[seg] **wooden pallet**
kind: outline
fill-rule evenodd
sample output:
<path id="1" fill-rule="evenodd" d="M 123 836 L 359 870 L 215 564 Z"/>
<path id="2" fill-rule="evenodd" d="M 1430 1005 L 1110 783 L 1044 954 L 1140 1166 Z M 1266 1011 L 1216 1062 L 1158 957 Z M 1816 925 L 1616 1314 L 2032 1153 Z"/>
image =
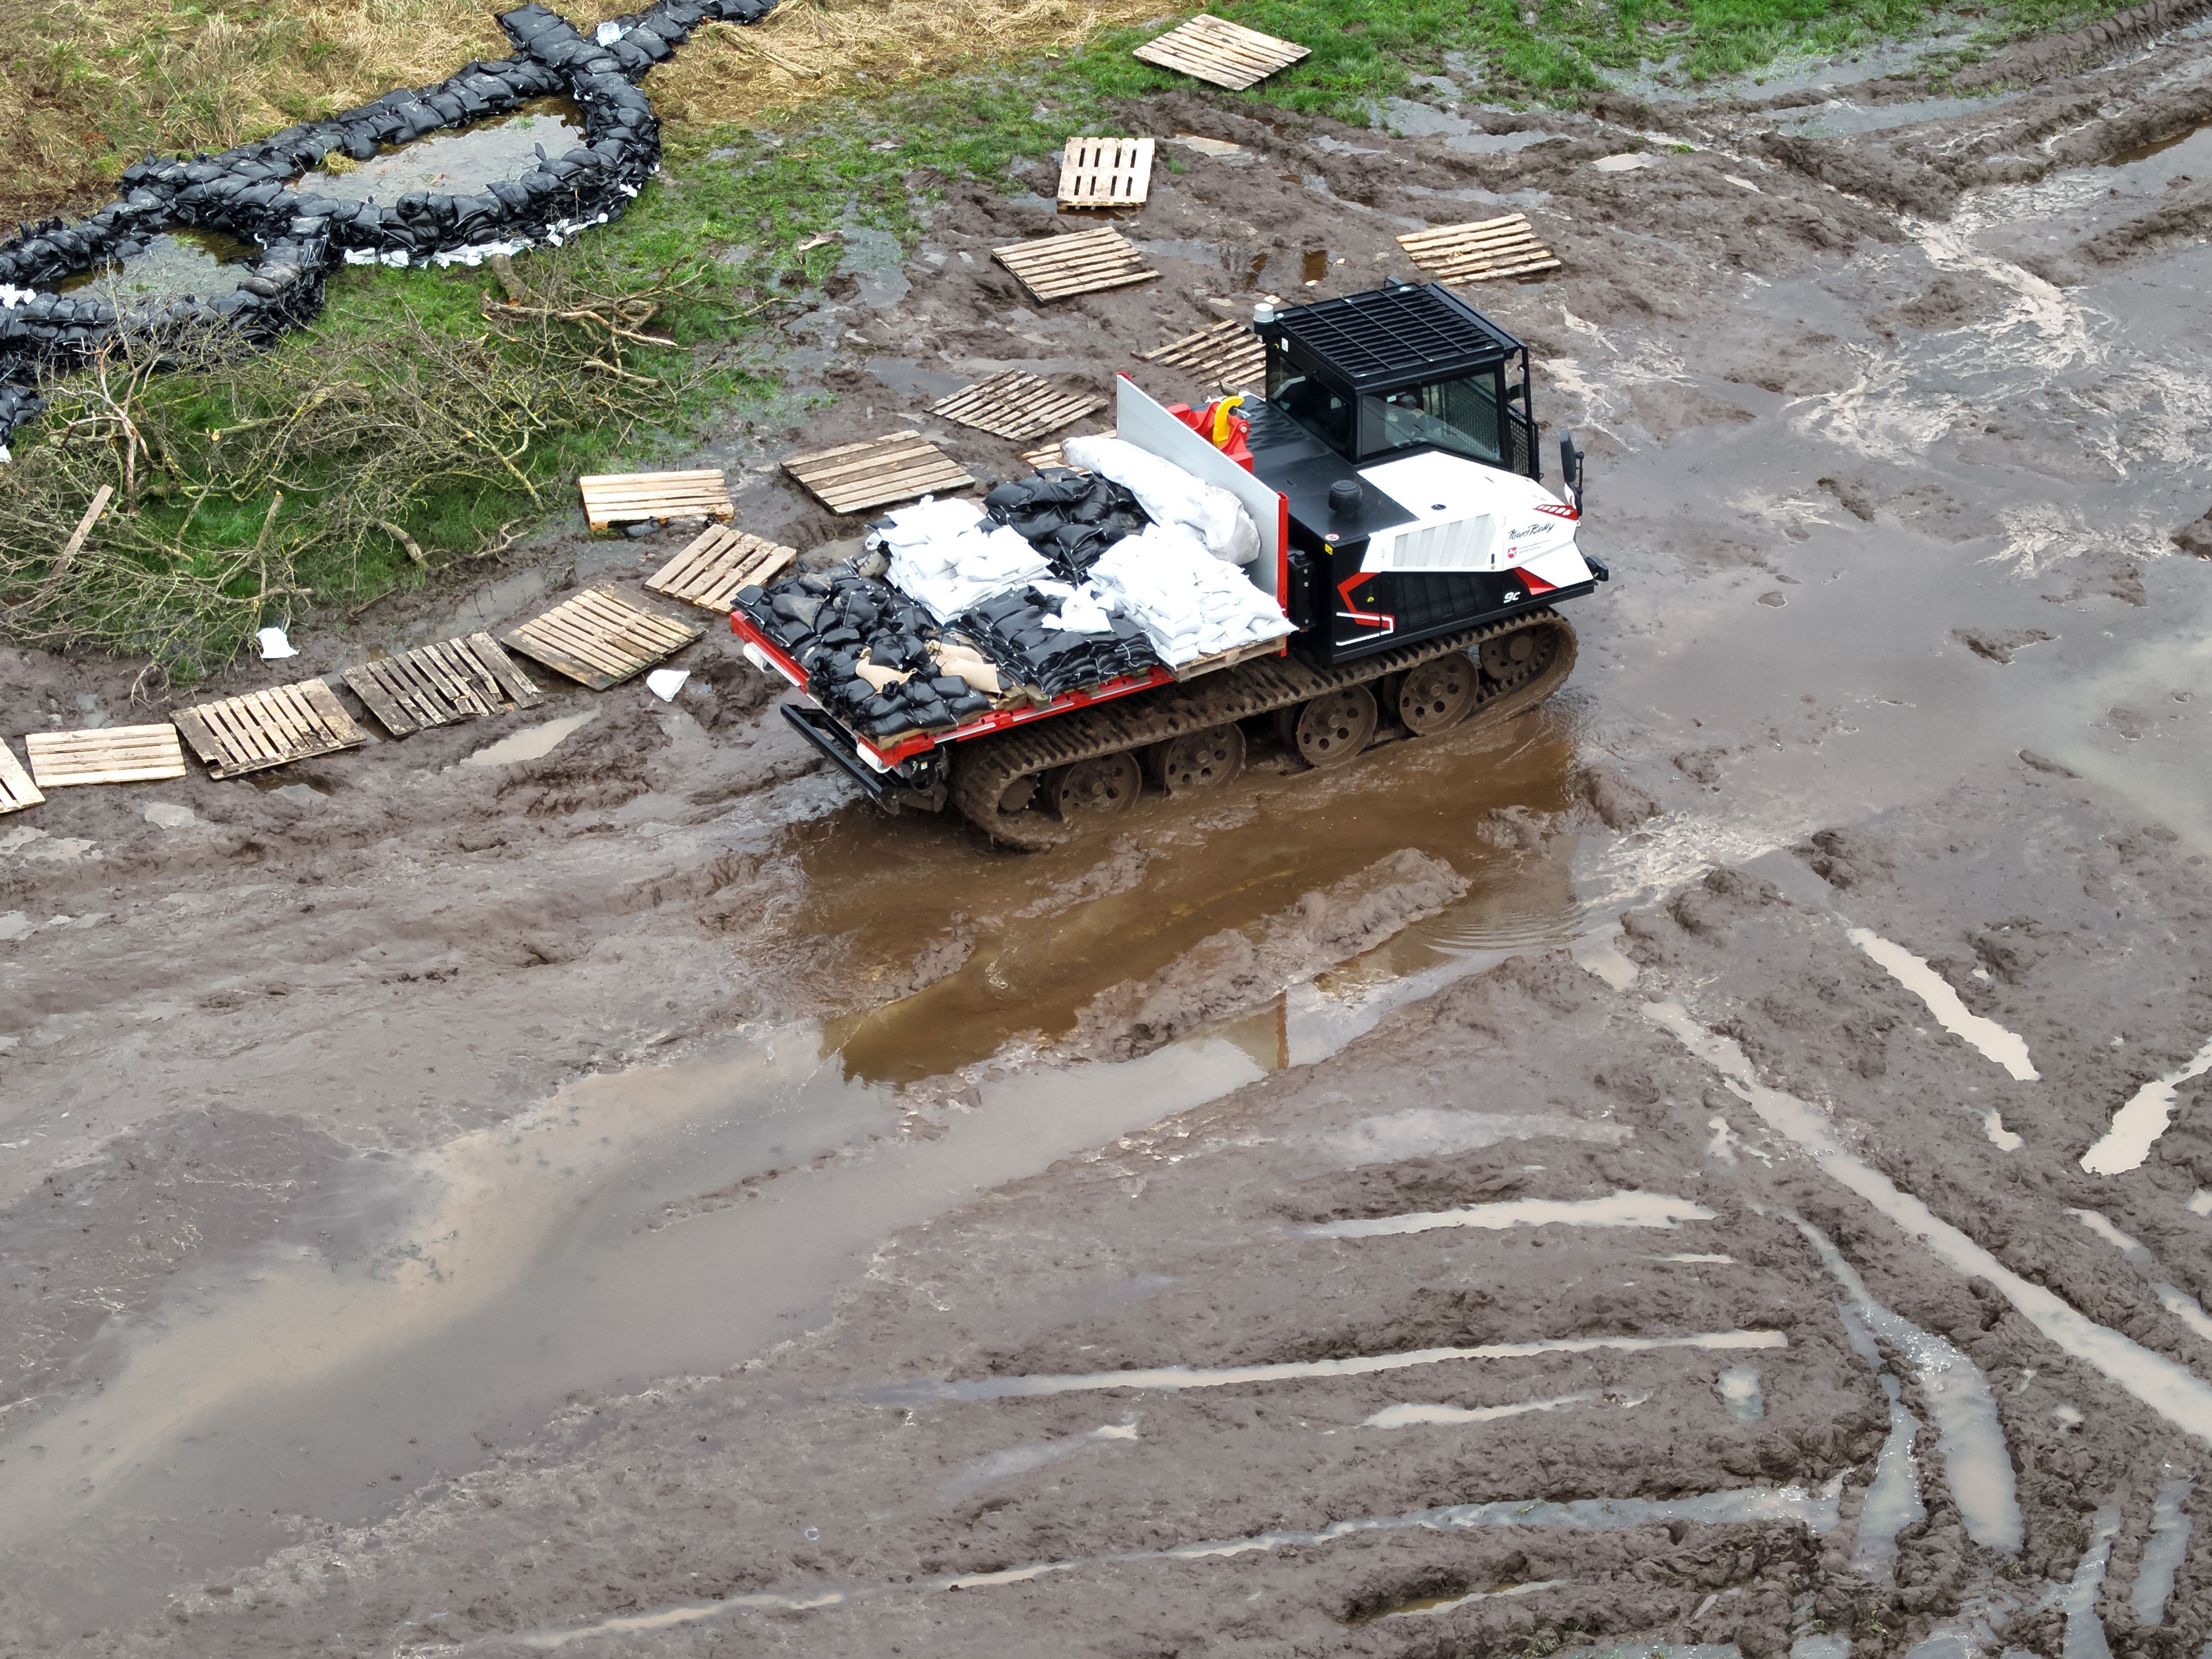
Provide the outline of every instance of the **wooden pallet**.
<path id="1" fill-rule="evenodd" d="M 28 733 L 24 739 L 33 775 L 40 789 L 82 785 L 155 781 L 185 776 L 187 769 L 174 725 L 167 723 Z"/>
<path id="2" fill-rule="evenodd" d="M 597 532 L 624 522 L 658 521 L 702 517 L 726 521 L 734 515 L 734 508 L 721 469 L 626 475 L 580 476 L 578 482 L 590 528 Z"/>
<path id="3" fill-rule="evenodd" d="M 1217 653 L 1194 659 L 1170 671 L 1177 680 L 1185 680 L 1264 655 L 1278 654 L 1283 650 L 1285 641 L 1284 636 L 1251 641 Z"/>
<path id="4" fill-rule="evenodd" d="M 343 670 L 345 682 L 393 736 L 404 736 L 415 731 L 536 706 L 544 696 L 487 633 L 480 632 Z"/>
<path id="5" fill-rule="evenodd" d="M 1041 471 L 1047 467 L 1070 467 L 1063 454 L 1063 441 L 1022 453 L 1022 459 L 1034 470 Z M 1102 434 L 1077 435 L 1101 435 L 1109 437 L 1116 435 L 1115 429 L 1110 428 Z"/>
<path id="6" fill-rule="evenodd" d="M 1266 344 L 1247 323 L 1231 319 L 1169 343 L 1140 356 L 1144 361 L 1182 370 L 1205 385 L 1234 392 L 1257 386 L 1265 380 Z"/>
<path id="7" fill-rule="evenodd" d="M 1147 200 L 1155 148 L 1153 138 L 1070 137 L 1065 146 L 1057 200 L 1062 209 L 1097 209 L 1140 206 Z"/>
<path id="8" fill-rule="evenodd" d="M 592 689 L 603 690 L 629 678 L 703 635 L 704 627 L 641 605 L 613 586 L 598 585 L 580 592 L 507 633 L 505 643 Z"/>
<path id="9" fill-rule="evenodd" d="M 1136 248 L 1109 226 L 1087 231 L 1046 236 L 994 249 L 993 253 L 1041 301 L 1131 285 L 1157 278 L 1160 273 L 1145 267 Z"/>
<path id="10" fill-rule="evenodd" d="M 975 482 L 967 471 L 919 433 L 908 432 L 787 459 L 784 469 L 834 513 L 850 514 L 933 494 L 964 488 Z"/>
<path id="11" fill-rule="evenodd" d="M 1103 397 L 1076 392 L 1056 391 L 1039 377 L 1019 371 L 1006 371 L 975 384 L 932 406 L 932 412 L 946 419 L 1018 442 L 1039 438 L 1103 407 Z"/>
<path id="12" fill-rule="evenodd" d="M 1493 219 L 1434 228 L 1396 238 L 1418 267 L 1447 283 L 1465 283 L 1560 269 L 1562 264 L 1539 240 L 1524 215 L 1516 213 Z"/>
<path id="13" fill-rule="evenodd" d="M 317 678 L 191 707 L 175 713 L 174 723 L 216 779 L 227 778 L 366 744 L 368 735 L 355 723 L 328 685 Z"/>
<path id="14" fill-rule="evenodd" d="M 1201 15 L 1136 48 L 1133 56 L 1143 61 L 1233 90 L 1243 90 L 1310 55 L 1310 49 L 1208 15 Z"/>
<path id="15" fill-rule="evenodd" d="M 44 802 L 44 795 L 4 741 L 0 739 L 0 815 L 15 811 Z"/>
<path id="16" fill-rule="evenodd" d="M 736 593 L 747 586 L 765 585 L 798 556 L 796 550 L 724 525 L 709 528 L 644 583 L 647 589 L 715 612 L 728 612 Z"/>

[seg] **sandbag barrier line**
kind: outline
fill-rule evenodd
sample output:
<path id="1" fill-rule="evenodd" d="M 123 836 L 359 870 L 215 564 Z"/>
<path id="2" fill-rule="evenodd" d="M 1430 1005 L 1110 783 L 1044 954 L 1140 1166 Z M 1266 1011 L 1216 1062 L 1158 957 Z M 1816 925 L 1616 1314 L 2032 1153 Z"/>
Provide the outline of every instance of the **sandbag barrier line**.
<path id="1" fill-rule="evenodd" d="M 343 262 L 417 263 L 489 243 L 549 241 L 618 216 L 659 165 L 659 125 L 637 82 L 705 21 L 758 23 L 778 0 L 659 0 L 644 10 L 607 21 L 588 39 L 549 7 L 532 3 L 497 19 L 520 50 L 508 59 L 474 61 L 434 86 L 395 90 L 370 104 L 210 156 L 149 158 L 124 170 L 119 199 L 73 224 L 56 217 L 23 227 L 0 245 L 0 443 L 41 409 L 37 375 L 87 362 L 116 335 L 118 316 L 105 298 L 52 293 L 54 284 L 141 250 L 153 237 L 179 228 L 217 230 L 262 248 L 240 289 L 206 302 L 184 298 L 129 312 L 131 324 L 159 337 L 215 325 L 235 328 L 246 349 L 268 344 L 319 312 L 326 275 Z M 465 196 L 410 191 L 388 206 L 285 190 L 335 152 L 367 161 L 381 148 L 500 115 L 548 95 L 568 95 L 585 114 L 584 143 L 522 174 Z"/>

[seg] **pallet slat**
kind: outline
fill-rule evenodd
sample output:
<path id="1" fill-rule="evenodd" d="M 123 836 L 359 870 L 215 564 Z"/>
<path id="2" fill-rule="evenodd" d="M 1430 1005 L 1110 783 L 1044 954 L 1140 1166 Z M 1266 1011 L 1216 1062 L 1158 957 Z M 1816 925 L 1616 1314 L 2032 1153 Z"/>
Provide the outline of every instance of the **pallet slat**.
<path id="1" fill-rule="evenodd" d="M 932 442 L 915 434 L 904 434 L 789 459 L 783 465 L 794 479 L 835 513 L 854 513 L 936 493 L 968 488 L 975 481 Z"/>
<path id="2" fill-rule="evenodd" d="M 1243 322 L 1231 319 L 1166 343 L 1142 355 L 1142 360 L 1182 370 L 1206 385 L 1234 391 L 1257 385 L 1264 378 L 1266 365 L 1265 343 Z"/>
<path id="3" fill-rule="evenodd" d="M 1136 248 L 1109 226 L 1086 231 L 1046 236 L 994 249 L 994 255 L 1041 301 L 1151 281 L 1160 274 L 1146 267 Z"/>
<path id="4" fill-rule="evenodd" d="M 703 515 L 726 520 L 735 514 L 724 473 L 718 469 L 690 471 L 623 475 L 587 475 L 577 479 L 588 522 L 592 531 L 605 531 L 619 523 Z"/>
<path id="5" fill-rule="evenodd" d="M 884 463 L 928 458 L 937 447 L 920 434 L 910 431 L 880 439 L 847 445 L 807 456 L 794 458 L 786 465 L 788 469 L 805 469 L 808 476 L 829 479 L 859 475 L 880 469 Z"/>
<path id="6" fill-rule="evenodd" d="M 323 680 L 312 679 L 190 707 L 176 712 L 175 726 L 217 780 L 363 744 L 368 739 Z"/>
<path id="7" fill-rule="evenodd" d="M 1147 199 L 1156 140 L 1071 137 L 1065 147 L 1057 200 L 1061 208 L 1103 209 L 1142 205 Z"/>
<path id="8" fill-rule="evenodd" d="M 1007 371 L 978 382 L 933 405 L 932 412 L 944 418 L 1018 442 L 1038 438 L 1102 407 L 1105 399 L 1094 394 L 1057 391 L 1039 377 L 1019 371 Z"/>
<path id="9" fill-rule="evenodd" d="M 1412 233 L 1396 239 L 1418 267 L 1441 281 L 1455 284 L 1561 269 L 1561 262 L 1540 242 L 1525 215 L 1515 214 L 1492 219 Z"/>
<path id="10" fill-rule="evenodd" d="M 588 588 L 518 626 L 506 635 L 505 643 L 559 672 L 595 690 L 605 690 L 628 679 L 702 636 L 705 629 L 643 605 L 618 589 L 603 585 Z"/>
<path id="11" fill-rule="evenodd" d="M 18 811 L 42 803 L 46 798 L 4 740 L 0 740 L 0 814 Z"/>
<path id="12" fill-rule="evenodd" d="M 519 669 L 487 633 L 480 633 L 419 647 L 402 654 L 346 668 L 341 677 L 394 737 L 467 719 L 483 718 L 537 704 L 544 696 Z"/>
<path id="13" fill-rule="evenodd" d="M 1170 671 L 1177 680 L 1185 680 L 1264 655 L 1277 654 L 1283 649 L 1284 641 L 1279 637 L 1250 641 L 1215 653 L 1193 659 Z"/>
<path id="14" fill-rule="evenodd" d="M 764 586 L 799 556 L 795 550 L 723 525 L 709 528 L 645 583 L 647 589 L 716 612 L 728 611 L 737 592 L 747 586 Z"/>
<path id="15" fill-rule="evenodd" d="M 1143 61 L 1233 90 L 1243 90 L 1309 56 L 1310 49 L 1208 15 L 1199 15 L 1137 47 L 1133 55 Z"/>
<path id="16" fill-rule="evenodd" d="M 24 739 L 33 780 L 40 789 L 91 784 L 140 781 L 185 776 L 187 769 L 174 725 L 160 724 L 28 733 Z"/>

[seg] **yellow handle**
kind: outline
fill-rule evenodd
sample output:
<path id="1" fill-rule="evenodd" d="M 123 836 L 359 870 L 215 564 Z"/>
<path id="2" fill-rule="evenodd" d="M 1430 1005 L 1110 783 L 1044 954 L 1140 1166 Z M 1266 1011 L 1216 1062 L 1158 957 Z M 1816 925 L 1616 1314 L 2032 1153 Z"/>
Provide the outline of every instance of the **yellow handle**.
<path id="1" fill-rule="evenodd" d="M 1231 420 L 1232 413 L 1245 400 L 1241 394 L 1218 400 L 1213 408 L 1213 422 L 1212 441 L 1217 448 L 1226 449 L 1231 435 Z"/>

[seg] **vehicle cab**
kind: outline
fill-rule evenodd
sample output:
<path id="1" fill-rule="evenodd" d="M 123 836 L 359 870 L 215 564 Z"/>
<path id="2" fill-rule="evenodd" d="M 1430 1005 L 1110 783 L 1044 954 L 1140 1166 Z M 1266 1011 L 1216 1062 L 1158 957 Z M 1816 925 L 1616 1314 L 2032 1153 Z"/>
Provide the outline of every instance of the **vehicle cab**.
<path id="1" fill-rule="evenodd" d="M 1300 631 L 1292 647 L 1320 663 L 1337 662 L 1585 593 L 1605 574 L 1576 551 L 1580 455 L 1562 441 L 1572 472 L 1565 502 L 1543 488 L 1526 345 L 1440 284 L 1405 284 L 1280 311 L 1261 308 L 1254 322 L 1267 349 L 1266 402 L 1243 406 L 1255 474 L 1286 498 L 1291 544 L 1287 609 Z"/>

